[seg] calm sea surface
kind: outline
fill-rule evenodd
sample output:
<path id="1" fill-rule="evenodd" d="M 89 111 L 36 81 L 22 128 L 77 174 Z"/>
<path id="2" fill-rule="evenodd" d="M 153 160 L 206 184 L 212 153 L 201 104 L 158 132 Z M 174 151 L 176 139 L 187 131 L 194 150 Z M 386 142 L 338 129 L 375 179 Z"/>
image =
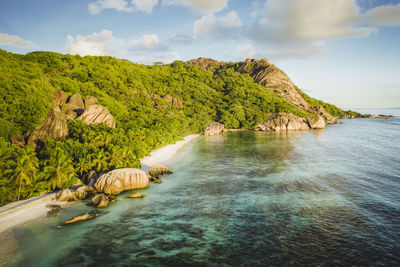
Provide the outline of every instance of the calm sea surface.
<path id="1" fill-rule="evenodd" d="M 342 120 L 343 124 L 329 126 L 325 129 L 300 132 L 278 133 L 249 132 L 233 133 L 209 137 L 201 137 L 189 145 L 169 165 L 175 174 L 164 177 L 162 185 L 152 184 L 149 189 L 141 190 L 147 196 L 142 199 L 127 199 L 128 192 L 117 197 L 119 201 L 104 209 L 105 214 L 93 220 L 57 229 L 59 224 L 75 215 L 93 209 L 80 203 L 62 211 L 55 217 L 49 217 L 16 232 L 21 249 L 13 258 L 10 266 L 219 266 L 285 266 L 289 265 L 400 266 L 400 116 L 390 120 L 378 119 Z"/>

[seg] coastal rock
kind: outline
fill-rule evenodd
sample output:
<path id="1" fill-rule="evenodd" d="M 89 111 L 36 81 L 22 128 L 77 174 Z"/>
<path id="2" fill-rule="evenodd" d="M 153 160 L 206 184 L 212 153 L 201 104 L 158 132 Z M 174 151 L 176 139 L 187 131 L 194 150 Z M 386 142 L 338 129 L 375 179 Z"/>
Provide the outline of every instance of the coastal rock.
<path id="1" fill-rule="evenodd" d="M 218 134 L 224 131 L 224 125 L 220 123 L 216 122 L 211 122 L 207 127 L 205 131 L 205 136 L 209 136 Z"/>
<path id="2" fill-rule="evenodd" d="M 257 125 L 254 130 L 257 131 L 266 131 L 266 129 L 265 125 L 261 124 L 259 125 Z"/>
<path id="3" fill-rule="evenodd" d="M 63 189 L 57 193 L 55 197 L 56 199 L 56 201 L 66 201 L 75 200 L 75 196 L 73 192 L 69 189 Z"/>
<path id="4" fill-rule="evenodd" d="M 99 214 L 94 212 L 87 212 L 89 213 L 84 213 L 76 216 L 69 220 L 65 222 L 64 221 L 64 225 L 75 223 L 77 222 L 89 220 L 94 218 L 98 216 L 99 216 Z"/>
<path id="5" fill-rule="evenodd" d="M 96 97 L 92 96 L 87 96 L 83 98 L 85 107 L 86 110 L 89 106 L 96 104 L 98 100 L 97 99 Z"/>
<path id="6" fill-rule="evenodd" d="M 294 115 L 290 113 L 277 113 L 279 114 L 274 114 L 270 115 L 268 119 L 265 121 L 263 125 L 264 125 L 266 130 L 281 131 L 307 130 L 310 127 L 304 121 L 302 118 L 297 117 Z"/>
<path id="7" fill-rule="evenodd" d="M 323 106 L 320 105 L 312 108 L 311 107 L 311 111 L 316 111 L 318 115 L 319 115 L 325 119 L 326 120 L 326 124 L 338 124 L 339 122 L 338 118 L 331 115 L 324 110 Z"/>
<path id="8" fill-rule="evenodd" d="M 115 195 L 119 194 L 123 191 L 131 190 L 148 187 L 149 185 L 149 180 L 146 173 L 140 169 L 130 168 L 126 168 L 124 169 L 116 169 L 100 176 L 95 184 L 95 188 L 98 192 L 102 192 L 106 194 L 111 194 Z"/>
<path id="9" fill-rule="evenodd" d="M 46 118 L 30 135 L 28 139 L 28 144 L 37 147 L 41 143 L 45 142 L 48 138 L 56 139 L 65 138 L 68 134 L 67 120 L 65 116 L 61 111 L 59 107 L 54 107 L 56 108 L 51 109 Z"/>
<path id="10" fill-rule="evenodd" d="M 92 187 L 87 186 L 83 185 L 84 186 L 81 186 L 77 189 L 76 189 L 74 193 L 74 197 L 79 200 L 84 200 L 88 198 L 94 194 L 95 193 L 95 189 Z"/>
<path id="11" fill-rule="evenodd" d="M 88 204 L 89 205 L 94 206 L 98 208 L 107 207 L 109 203 L 109 201 L 108 197 L 104 194 L 96 194 L 98 195 L 94 196 Z"/>
<path id="12" fill-rule="evenodd" d="M 128 198 L 143 198 L 145 195 L 139 192 L 138 193 L 134 193 L 129 195 Z"/>
<path id="13" fill-rule="evenodd" d="M 312 115 L 309 119 L 308 117 L 308 123 L 310 127 L 310 128 L 315 129 L 320 129 L 325 128 L 325 123 L 324 119 L 320 116 L 315 114 L 316 115 Z"/>
<path id="14" fill-rule="evenodd" d="M 88 108 L 76 119 L 82 120 L 88 124 L 97 124 L 105 122 L 109 127 L 115 128 L 115 122 L 113 116 L 112 116 L 107 108 L 103 106 L 95 104 L 88 106 Z"/>
<path id="15" fill-rule="evenodd" d="M 47 208 L 51 210 L 57 210 L 61 209 L 61 206 L 58 204 L 47 204 L 46 207 Z"/>
<path id="16" fill-rule="evenodd" d="M 171 174 L 172 172 L 167 166 L 159 164 L 155 165 L 154 165 L 149 169 L 149 173 L 151 177 L 157 177 L 166 174 Z"/>
<path id="17" fill-rule="evenodd" d="M 162 183 L 161 179 L 153 177 L 151 180 L 153 183 L 157 184 L 161 184 Z"/>
<path id="18" fill-rule="evenodd" d="M 53 97 L 51 103 L 58 105 L 56 106 L 61 106 L 65 104 L 66 103 L 68 99 L 68 95 L 64 91 L 58 90 L 57 90 L 53 92 Z"/>

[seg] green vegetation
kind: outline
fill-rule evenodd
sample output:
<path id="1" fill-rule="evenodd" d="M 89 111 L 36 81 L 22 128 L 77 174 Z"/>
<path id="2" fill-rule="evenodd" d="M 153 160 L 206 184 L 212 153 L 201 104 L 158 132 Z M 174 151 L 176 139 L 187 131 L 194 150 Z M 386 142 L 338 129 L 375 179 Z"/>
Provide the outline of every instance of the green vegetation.
<path id="1" fill-rule="evenodd" d="M 268 113 L 288 112 L 305 117 L 309 114 L 293 105 L 271 91 L 255 83 L 249 75 L 235 72 L 233 67 L 222 68 L 213 73 L 194 66 L 184 65 L 181 60 L 168 65 L 157 64 L 153 66 L 141 65 L 110 57 L 81 57 L 48 52 L 36 52 L 25 55 L 17 55 L 0 49 L 0 204 L 70 186 L 78 181 L 88 182 L 89 173 L 95 170 L 100 173 L 117 168 L 140 166 L 140 159 L 151 151 L 167 144 L 172 143 L 189 134 L 203 132 L 207 124 L 213 120 L 223 123 L 229 128 L 251 128 L 263 122 Z M 12 136 L 25 137 L 41 123 L 52 106 L 51 101 L 53 92 L 60 89 L 70 95 L 78 93 L 84 96 L 92 95 L 98 99 L 98 103 L 107 107 L 116 120 L 116 128 L 109 128 L 104 125 L 87 125 L 81 121 L 73 120 L 68 122 L 69 137 L 61 140 L 48 140 L 39 152 L 28 146 L 18 147 L 9 141 Z M 169 95 L 182 101 L 183 108 L 175 108 L 162 98 L 151 99 L 148 94 Z M 340 113 L 336 107 L 326 110 L 336 115 Z M 315 100 L 306 96 L 308 101 Z"/>
<path id="2" fill-rule="evenodd" d="M 321 105 L 324 109 L 327 112 L 332 115 L 336 117 L 342 118 L 346 117 L 355 118 L 364 117 L 363 115 L 354 111 L 348 110 L 350 111 L 345 111 L 341 109 L 336 106 L 322 101 L 311 97 L 306 94 L 300 89 L 297 87 L 295 87 L 298 92 L 303 98 L 310 106 L 315 107 Z"/>

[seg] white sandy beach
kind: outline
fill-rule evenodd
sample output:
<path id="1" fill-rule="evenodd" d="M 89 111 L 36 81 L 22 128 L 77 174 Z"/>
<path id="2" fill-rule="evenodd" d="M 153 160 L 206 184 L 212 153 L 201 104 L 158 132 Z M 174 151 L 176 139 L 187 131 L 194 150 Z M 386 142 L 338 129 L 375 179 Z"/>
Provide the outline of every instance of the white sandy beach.
<path id="1" fill-rule="evenodd" d="M 41 218 L 45 217 L 49 209 L 45 206 L 50 203 L 59 204 L 63 207 L 67 205 L 71 205 L 71 203 L 63 202 L 54 202 L 55 193 L 51 193 L 45 195 L 15 202 L 0 207 L 0 241 L 2 245 L 0 247 L 0 266 L 3 266 L 6 262 L 9 256 L 19 248 L 13 232 L 17 227 L 23 227 L 32 222 Z M 157 164 L 166 162 L 175 155 L 187 144 L 199 136 L 198 134 L 186 136 L 183 140 L 156 150 L 146 157 L 141 160 L 142 169 L 147 171 L 150 166 Z"/>

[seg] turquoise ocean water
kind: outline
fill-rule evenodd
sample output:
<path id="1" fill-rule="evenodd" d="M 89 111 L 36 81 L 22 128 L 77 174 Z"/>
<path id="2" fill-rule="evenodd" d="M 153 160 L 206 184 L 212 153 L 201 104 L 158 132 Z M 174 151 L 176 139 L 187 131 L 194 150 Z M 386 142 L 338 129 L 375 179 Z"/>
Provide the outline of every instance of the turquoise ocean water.
<path id="1" fill-rule="evenodd" d="M 284 266 L 292 265 L 321 266 L 399 266 L 400 260 L 400 116 L 390 120 L 378 119 L 342 120 L 343 124 L 329 126 L 325 129 L 285 133 L 265 132 L 240 132 L 200 138 L 190 144 L 168 164 L 175 174 L 163 177 L 163 184 L 152 184 L 149 189 L 139 190 L 147 196 L 142 199 L 127 199 L 128 192 L 118 196 L 118 201 L 105 209 L 105 214 L 93 220 L 59 228 L 59 224 L 75 215 L 93 209 L 80 202 L 62 211 L 56 216 L 47 218 L 15 231 L 21 249 L 13 257 L 9 266 L 263 266 L 267 265 Z"/>

